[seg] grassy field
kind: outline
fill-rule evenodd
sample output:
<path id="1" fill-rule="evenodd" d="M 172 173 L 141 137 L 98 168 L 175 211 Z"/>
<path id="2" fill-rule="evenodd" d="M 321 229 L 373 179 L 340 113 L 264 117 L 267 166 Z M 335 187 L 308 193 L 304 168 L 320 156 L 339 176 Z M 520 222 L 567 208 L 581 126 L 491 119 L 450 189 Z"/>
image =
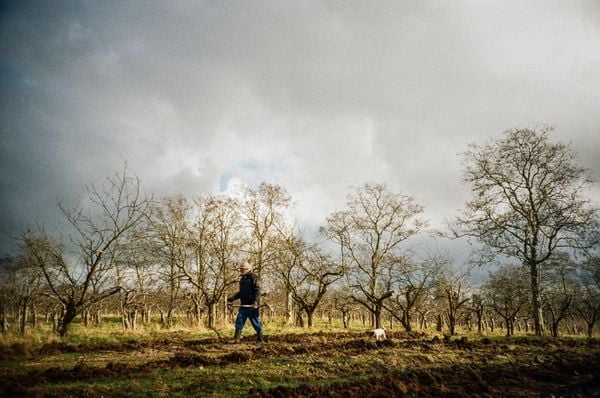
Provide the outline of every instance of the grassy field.
<path id="1" fill-rule="evenodd" d="M 210 396 L 221 397 L 252 396 L 457 396 L 568 396 L 577 397 L 600 396 L 600 342 L 574 337 L 557 339 L 522 336 L 515 337 L 462 335 L 450 338 L 430 333 L 388 330 L 388 339 L 378 343 L 368 336 L 365 327 L 356 324 L 350 331 L 320 323 L 312 330 L 288 328 L 272 323 L 267 327 L 268 343 L 257 344 L 248 325 L 241 343 L 230 343 L 231 327 L 218 330 L 220 337 L 213 330 L 196 330 L 182 327 L 165 330 L 155 326 L 132 332 L 123 332 L 116 322 L 106 322 L 100 327 L 86 329 L 77 323 L 69 336 L 61 341 L 47 330 L 40 330 L 23 337 L 3 335 L 0 346 L 0 393 L 4 396 L 99 396 L 164 397 Z"/>

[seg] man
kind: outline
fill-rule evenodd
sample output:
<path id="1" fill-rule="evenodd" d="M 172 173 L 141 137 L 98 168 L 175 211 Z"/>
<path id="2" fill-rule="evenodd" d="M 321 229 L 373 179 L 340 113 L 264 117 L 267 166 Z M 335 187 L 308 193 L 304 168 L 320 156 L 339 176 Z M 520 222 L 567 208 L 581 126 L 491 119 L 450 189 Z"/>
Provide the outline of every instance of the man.
<path id="1" fill-rule="evenodd" d="M 260 293 L 260 286 L 258 276 L 252 272 L 252 266 L 245 260 L 239 267 L 240 276 L 239 291 L 235 295 L 228 297 L 228 303 L 240 299 L 240 305 L 238 314 L 235 323 L 235 331 L 234 340 L 239 343 L 242 331 L 247 319 L 250 319 L 251 324 L 257 334 L 257 342 L 264 342 L 262 332 L 262 324 L 259 315 Z"/>

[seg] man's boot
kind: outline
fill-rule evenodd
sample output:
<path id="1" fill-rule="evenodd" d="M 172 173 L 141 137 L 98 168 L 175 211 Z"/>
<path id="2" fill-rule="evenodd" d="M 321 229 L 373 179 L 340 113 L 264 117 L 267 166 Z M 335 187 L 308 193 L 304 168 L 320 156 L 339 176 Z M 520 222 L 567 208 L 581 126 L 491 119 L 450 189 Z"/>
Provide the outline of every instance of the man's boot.
<path id="1" fill-rule="evenodd" d="M 257 342 L 262 343 L 266 342 L 265 341 L 263 337 L 262 331 L 258 332 L 257 333 Z"/>
<path id="2" fill-rule="evenodd" d="M 241 332 L 243 332 L 239 329 L 236 329 L 235 332 L 233 340 L 233 342 L 238 343 L 240 342 L 241 338 Z"/>

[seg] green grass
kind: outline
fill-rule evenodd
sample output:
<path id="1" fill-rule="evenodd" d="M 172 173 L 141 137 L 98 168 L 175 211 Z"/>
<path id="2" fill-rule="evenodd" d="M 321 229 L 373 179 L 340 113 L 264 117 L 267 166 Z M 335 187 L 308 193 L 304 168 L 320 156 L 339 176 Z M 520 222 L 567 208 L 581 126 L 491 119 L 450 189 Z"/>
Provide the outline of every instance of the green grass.
<path id="1" fill-rule="evenodd" d="M 189 339 L 213 338 L 218 336 L 213 330 L 203 327 L 189 326 L 183 321 L 176 322 L 174 326 L 167 328 L 160 325 L 157 319 L 146 325 L 140 325 L 134 330 L 124 330 L 118 317 L 105 317 L 100 325 L 92 325 L 85 327 L 79 318 L 72 324 L 69 334 L 62 338 L 52 332 L 51 326 L 40 322 L 36 328 L 29 327 L 23 337 L 13 331 L 0 334 L 0 348 L 15 345 L 25 345 L 32 349 L 38 349 L 45 344 L 61 342 L 67 344 L 95 344 L 120 343 L 153 339 L 170 338 L 176 335 L 182 335 Z M 351 323 L 348 329 L 343 329 L 341 320 L 334 320 L 331 324 L 326 320 L 316 318 L 314 328 L 303 328 L 287 325 L 281 320 L 275 320 L 269 319 L 264 321 L 265 335 L 292 334 L 301 334 L 325 332 L 365 332 L 372 328 L 357 321 Z M 459 327 L 456 335 L 452 338 L 459 338 L 465 336 L 470 339 L 478 339 L 485 336 L 492 341 L 506 341 L 505 331 L 497 328 L 494 332 L 487 330 L 483 335 L 479 335 L 474 331 Z M 221 337 L 228 337 L 233 335 L 233 324 L 216 326 Z M 532 333 L 516 332 L 512 338 L 522 337 L 535 338 Z M 248 323 L 244 330 L 243 336 L 249 336 L 255 334 Z M 581 334 L 573 336 L 560 336 L 563 338 L 568 337 L 578 340 L 587 340 L 586 336 Z M 439 333 L 430 328 L 426 331 L 430 336 L 437 335 L 442 337 L 446 331 Z M 399 331 L 403 329 L 397 324 L 393 331 Z M 547 339 L 552 337 L 545 336 L 538 339 Z"/>
<path id="2" fill-rule="evenodd" d="M 27 391 L 29 395 L 66 395 L 156 397 L 212 396 L 225 397 L 245 396 L 250 388 L 268 389 L 280 386 L 296 387 L 302 384 L 321 385 L 344 381 L 355 382 L 386 375 L 389 367 L 398 371 L 452 364 L 467 363 L 479 353 L 444 348 L 441 344 L 430 347 L 416 345 L 410 346 L 347 352 L 319 352 L 288 355 L 281 353 L 277 355 L 251 357 L 247 362 L 219 366 L 159 367 L 138 370 L 128 374 L 117 374 L 73 380 L 68 379 L 31 386 Z M 31 348 L 30 355 L 9 355 L 0 361 L 0 380 L 4 374 L 24 377 L 36 369 L 40 371 L 55 367 L 69 370 L 80 364 L 102 370 L 109 362 L 133 366 L 144 365 L 171 358 L 178 349 L 185 349 L 180 342 L 216 338 L 216 333 L 210 329 L 190 327 L 181 322 L 168 330 L 155 323 L 124 332 L 118 318 L 105 318 L 101 325 L 86 328 L 79 322 L 74 323 L 70 334 L 62 340 L 45 324 L 21 337 L 10 332 L 0 336 L 0 347 L 10 350 L 11 345 L 20 344 Z M 285 326 L 280 320 L 265 320 L 265 332 L 267 336 L 294 334 L 305 336 L 307 344 L 331 341 L 336 338 L 326 332 L 356 332 L 357 336 L 350 339 L 368 338 L 363 333 L 371 328 L 355 321 L 349 329 L 343 329 L 340 322 L 330 323 L 317 319 L 312 329 Z M 505 338 L 503 329 L 481 336 L 460 328 L 459 334 L 451 339 L 459 339 L 465 335 L 470 341 L 479 341 L 486 336 L 492 344 L 516 345 L 525 336 L 523 332 L 512 338 Z M 545 346 L 536 344 L 514 351 L 507 349 L 500 354 L 486 357 L 487 363 L 501 365 L 521 360 L 520 356 L 525 350 L 536 355 L 544 353 Z M 44 344 L 59 342 L 69 345 L 100 345 L 91 351 L 37 355 Z M 116 344 L 142 341 L 165 341 L 169 344 L 138 350 L 113 351 L 100 346 L 105 343 Z M 226 345 L 213 344 L 210 352 L 189 350 L 197 355 L 214 356 L 237 351 L 251 351 L 257 348 L 254 344 Z M 233 335 L 233 325 L 223 325 L 217 330 L 224 338 Z M 529 341 L 552 342 L 552 338 L 527 336 Z M 269 343 L 272 349 L 284 350 L 286 343 Z M 562 340 L 585 341 L 585 336 L 573 336 Z M 244 336 L 254 335 L 252 328 L 247 324 Z M 429 329 L 426 341 L 435 335 L 444 336 Z M 402 330 L 396 327 L 393 332 Z"/>

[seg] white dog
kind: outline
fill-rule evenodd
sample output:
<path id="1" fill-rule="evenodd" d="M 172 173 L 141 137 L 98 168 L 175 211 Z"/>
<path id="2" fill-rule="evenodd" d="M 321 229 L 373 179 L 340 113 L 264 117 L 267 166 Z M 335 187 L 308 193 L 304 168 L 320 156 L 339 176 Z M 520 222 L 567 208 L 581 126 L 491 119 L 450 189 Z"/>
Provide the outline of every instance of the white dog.
<path id="1" fill-rule="evenodd" d="M 382 328 L 378 328 L 373 330 L 373 337 L 375 337 L 376 341 L 385 340 L 386 338 L 385 330 Z"/>

